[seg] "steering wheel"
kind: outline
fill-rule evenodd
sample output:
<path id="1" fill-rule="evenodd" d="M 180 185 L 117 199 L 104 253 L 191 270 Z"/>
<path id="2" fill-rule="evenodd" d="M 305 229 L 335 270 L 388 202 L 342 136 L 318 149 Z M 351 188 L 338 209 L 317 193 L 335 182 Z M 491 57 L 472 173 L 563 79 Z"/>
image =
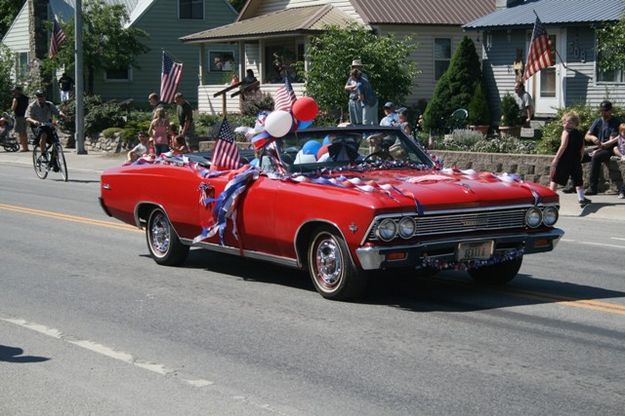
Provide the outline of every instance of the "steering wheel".
<path id="1" fill-rule="evenodd" d="M 386 149 L 381 149 L 366 156 L 363 160 L 363 162 L 368 162 L 375 157 L 379 159 L 380 160 L 394 160 L 392 156 L 388 150 Z"/>

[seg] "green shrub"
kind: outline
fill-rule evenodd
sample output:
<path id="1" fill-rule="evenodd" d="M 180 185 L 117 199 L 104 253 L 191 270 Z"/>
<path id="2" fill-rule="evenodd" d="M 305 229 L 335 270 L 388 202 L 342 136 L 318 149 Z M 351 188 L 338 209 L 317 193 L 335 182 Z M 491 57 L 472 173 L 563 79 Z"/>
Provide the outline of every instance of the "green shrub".
<path id="1" fill-rule="evenodd" d="M 66 116 L 63 121 L 62 128 L 63 131 L 69 133 L 75 133 L 75 99 L 70 100 L 65 102 L 60 105 L 60 109 Z M 96 95 L 85 95 L 83 99 L 84 113 L 85 117 L 93 107 L 97 106 L 102 104 L 101 98 Z"/>
<path id="2" fill-rule="evenodd" d="M 480 140 L 472 146 L 471 151 L 475 152 L 494 153 L 505 153 L 528 154 L 536 154 L 536 144 L 534 141 L 524 140 L 512 137 L 503 138 L 497 137 L 498 138 Z"/>
<path id="3" fill-rule="evenodd" d="M 471 125 L 490 125 L 491 121 L 491 116 L 484 85 L 482 81 L 476 83 L 473 95 L 468 105 L 468 123 Z"/>
<path id="4" fill-rule="evenodd" d="M 445 127 L 445 122 L 452 112 L 459 108 L 467 108 L 474 93 L 476 83 L 481 81 L 481 65 L 473 41 L 465 36 L 451 59 L 449 67 L 437 82 L 433 96 L 426 108 L 424 115 L 424 129 L 429 130 L 439 131 Z"/>
<path id="5" fill-rule="evenodd" d="M 105 129 L 102 131 L 102 135 L 106 138 L 109 139 L 113 138 L 116 134 L 121 132 L 124 129 L 117 127 L 112 127 L 110 128 Z"/>
<path id="6" fill-rule="evenodd" d="M 264 92 L 260 99 L 255 99 L 248 95 L 248 99 L 242 101 L 241 107 L 241 111 L 243 115 L 252 116 L 256 116 L 259 112 L 264 111 L 272 111 L 274 108 L 274 100 L 270 94 Z"/>
<path id="7" fill-rule="evenodd" d="M 517 126 L 521 124 L 520 115 L 520 111 L 515 99 L 508 93 L 501 99 L 501 126 Z"/>

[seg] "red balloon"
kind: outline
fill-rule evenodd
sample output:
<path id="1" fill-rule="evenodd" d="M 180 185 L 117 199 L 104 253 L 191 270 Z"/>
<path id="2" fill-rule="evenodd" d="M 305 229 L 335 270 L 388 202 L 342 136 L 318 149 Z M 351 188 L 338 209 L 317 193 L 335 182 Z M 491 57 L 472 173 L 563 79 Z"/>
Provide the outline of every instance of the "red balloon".
<path id="1" fill-rule="evenodd" d="M 293 114 L 297 120 L 306 122 L 314 119 L 318 113 L 319 109 L 318 105 L 314 99 L 310 97 L 301 97 L 296 100 L 292 107 Z"/>

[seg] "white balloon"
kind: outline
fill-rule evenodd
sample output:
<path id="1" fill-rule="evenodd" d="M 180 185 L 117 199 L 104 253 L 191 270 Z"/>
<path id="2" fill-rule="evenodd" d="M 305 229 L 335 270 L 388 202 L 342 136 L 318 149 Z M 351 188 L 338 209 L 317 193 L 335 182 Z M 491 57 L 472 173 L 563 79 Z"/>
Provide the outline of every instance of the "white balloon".
<path id="1" fill-rule="evenodd" d="M 284 136 L 290 131 L 292 127 L 293 119 L 290 113 L 282 110 L 274 111 L 268 115 L 265 121 L 265 129 L 271 136 L 275 138 L 279 138 Z"/>

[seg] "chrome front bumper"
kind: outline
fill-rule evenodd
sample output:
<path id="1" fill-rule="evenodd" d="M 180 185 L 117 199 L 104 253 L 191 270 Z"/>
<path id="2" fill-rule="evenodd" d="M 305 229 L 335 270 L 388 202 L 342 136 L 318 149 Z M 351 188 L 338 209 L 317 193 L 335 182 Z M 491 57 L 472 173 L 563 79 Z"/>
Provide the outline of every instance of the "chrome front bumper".
<path id="1" fill-rule="evenodd" d="M 523 249 L 524 254 L 529 254 L 549 251 L 553 250 L 565 232 L 560 229 L 555 228 L 546 232 L 534 233 L 522 233 L 501 235 L 497 234 L 491 235 L 487 234 L 482 236 L 439 240 L 429 240 L 410 245 L 394 246 L 369 246 L 356 249 L 356 254 L 363 270 L 374 270 L 390 268 L 418 267 L 422 264 L 422 260 L 425 256 L 453 262 L 458 244 L 465 242 L 476 242 L 490 240 L 495 240 L 495 251 L 500 253 L 515 249 Z M 397 260 L 387 260 L 387 255 L 395 253 L 406 253 L 405 259 Z"/>

